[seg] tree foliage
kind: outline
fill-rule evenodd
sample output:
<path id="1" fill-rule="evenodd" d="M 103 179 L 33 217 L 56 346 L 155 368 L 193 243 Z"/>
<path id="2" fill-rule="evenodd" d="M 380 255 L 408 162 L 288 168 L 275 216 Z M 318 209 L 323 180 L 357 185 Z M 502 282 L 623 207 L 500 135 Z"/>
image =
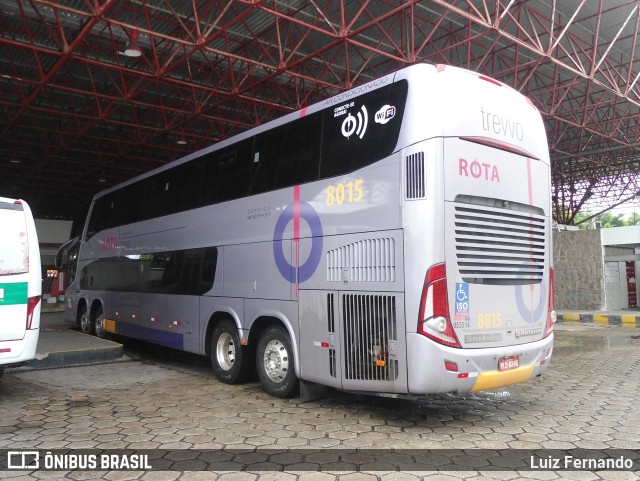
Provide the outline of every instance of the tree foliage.
<path id="1" fill-rule="evenodd" d="M 640 213 L 634 212 L 626 215 L 622 213 L 615 214 L 609 211 L 597 216 L 592 220 L 600 224 L 602 228 L 615 227 L 619 227 L 640 225 Z M 585 212 L 581 212 L 576 215 L 576 223 L 581 228 L 588 228 L 591 223 L 590 221 L 579 223 L 583 220 L 594 215 L 587 211 Z"/>

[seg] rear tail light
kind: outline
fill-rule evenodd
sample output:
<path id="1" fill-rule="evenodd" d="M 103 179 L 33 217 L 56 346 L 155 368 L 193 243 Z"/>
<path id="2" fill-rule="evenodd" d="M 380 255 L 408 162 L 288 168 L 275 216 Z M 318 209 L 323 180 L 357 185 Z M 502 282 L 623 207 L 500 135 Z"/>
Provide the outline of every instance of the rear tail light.
<path id="1" fill-rule="evenodd" d="M 418 333 L 423 335 L 439 343 L 447 346 L 461 348 L 460 343 L 451 324 L 447 291 L 445 264 L 436 264 L 428 269 L 423 289 L 419 313 L 418 326 Z"/>
<path id="2" fill-rule="evenodd" d="M 549 299 L 548 314 L 547 321 L 545 329 L 544 338 L 548 337 L 554 330 L 554 326 L 557 319 L 557 315 L 554 309 L 555 307 L 554 291 L 555 279 L 554 269 L 550 267 L 549 274 Z"/>
<path id="3" fill-rule="evenodd" d="M 36 296 L 28 298 L 27 308 L 26 327 L 27 330 L 32 329 L 33 319 L 36 308 L 41 299 L 41 296 Z"/>

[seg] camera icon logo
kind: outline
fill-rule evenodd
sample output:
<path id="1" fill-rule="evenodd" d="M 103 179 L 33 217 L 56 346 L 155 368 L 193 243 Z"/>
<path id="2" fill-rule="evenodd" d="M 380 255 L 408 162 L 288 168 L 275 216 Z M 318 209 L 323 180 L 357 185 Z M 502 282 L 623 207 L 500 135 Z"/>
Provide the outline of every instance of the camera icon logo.
<path id="1" fill-rule="evenodd" d="M 39 469 L 40 465 L 39 461 L 40 455 L 38 451 L 7 451 L 8 462 L 7 469 L 22 469 L 35 470 Z"/>

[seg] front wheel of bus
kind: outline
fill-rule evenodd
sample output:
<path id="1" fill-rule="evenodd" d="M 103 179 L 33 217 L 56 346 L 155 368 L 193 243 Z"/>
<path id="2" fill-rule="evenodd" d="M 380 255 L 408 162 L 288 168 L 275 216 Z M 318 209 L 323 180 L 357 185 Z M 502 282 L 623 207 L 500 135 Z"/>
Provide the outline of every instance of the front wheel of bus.
<path id="1" fill-rule="evenodd" d="M 241 345 L 236 324 L 229 320 L 223 320 L 217 324 L 211 336 L 210 355 L 212 367 L 217 378 L 221 381 L 228 384 L 234 384 L 245 381 L 249 374 L 249 364 L 246 359 L 248 354 Z"/>
<path id="2" fill-rule="evenodd" d="M 89 334 L 93 334 L 94 329 L 94 325 L 90 318 L 88 307 L 84 305 L 81 310 L 80 317 L 80 329 L 82 333 Z"/>
<path id="3" fill-rule="evenodd" d="M 263 331 L 260 337 L 257 348 L 257 368 L 259 380 L 264 391 L 275 397 L 284 398 L 290 397 L 297 391 L 298 381 L 295 374 L 293 351 L 288 333 L 281 326 L 272 326 Z"/>

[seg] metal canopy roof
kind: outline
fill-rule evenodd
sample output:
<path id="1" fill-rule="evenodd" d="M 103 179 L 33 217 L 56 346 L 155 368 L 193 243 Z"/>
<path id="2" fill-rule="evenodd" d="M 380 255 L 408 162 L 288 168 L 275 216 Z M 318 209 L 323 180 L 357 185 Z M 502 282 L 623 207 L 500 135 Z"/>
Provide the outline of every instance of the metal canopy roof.
<path id="1" fill-rule="evenodd" d="M 640 190 L 640 50 L 638 43 L 640 11 L 639 0 L 433 0 L 411 1 L 389 0 L 177 0 L 0 0 L 0 195 L 26 198 L 38 217 L 71 218 L 77 207 L 99 190 L 276 117 L 415 62 L 448 63 L 491 75 L 527 95 L 544 115 L 551 153 L 556 221 L 569 224 L 579 209 L 602 210 L 634 197 Z M 142 55 L 134 59 L 121 54 L 137 31 Z"/>

